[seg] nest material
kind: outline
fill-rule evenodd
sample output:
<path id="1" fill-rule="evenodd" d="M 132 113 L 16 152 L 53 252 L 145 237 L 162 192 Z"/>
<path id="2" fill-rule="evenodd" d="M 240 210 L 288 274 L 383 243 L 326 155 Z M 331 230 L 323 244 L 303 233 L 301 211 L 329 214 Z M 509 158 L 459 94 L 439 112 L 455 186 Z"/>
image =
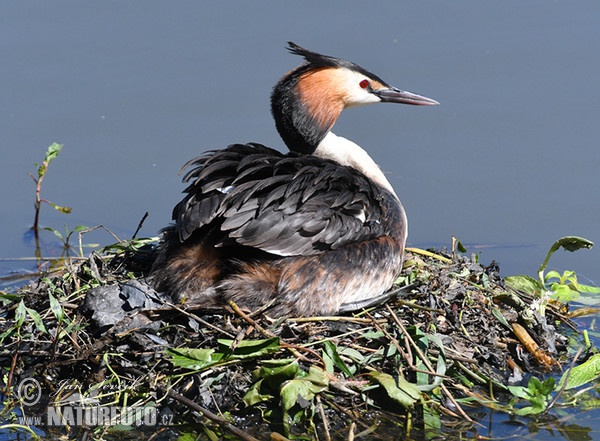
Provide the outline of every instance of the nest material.
<path id="1" fill-rule="evenodd" d="M 435 414 L 441 421 L 465 422 L 461 430 L 476 430 L 461 398 L 470 398 L 480 405 L 526 378 L 528 374 L 552 371 L 566 356 L 566 338 L 554 325 L 560 322 L 570 325 L 555 308 L 549 307 L 544 318 L 532 307 L 533 299 L 505 288 L 496 265 L 483 266 L 473 257 L 425 253 L 408 253 L 400 284 L 410 284 L 411 289 L 377 307 L 341 316 L 273 320 L 259 312 L 242 311 L 233 304 L 223 308 L 189 310 L 171 303 L 145 285 L 143 277 L 151 265 L 152 246 L 93 255 L 81 262 L 71 262 L 31 285 L 18 289 L 0 310 L 0 334 L 3 340 L 0 358 L 8 384 L 14 388 L 23 377 L 39 378 L 45 397 L 37 406 L 54 405 L 74 393 L 97 404 L 154 405 L 163 420 L 180 428 L 200 421 L 203 433 L 229 434 L 246 440 L 278 433 L 323 439 L 348 438 L 349 434 L 397 434 L 400 425 L 408 436 L 411 430 L 424 430 L 425 415 Z M 284 390 L 297 385 L 300 389 L 292 403 Z M 148 428 L 148 437 L 160 430 L 168 435 L 170 428 Z"/>

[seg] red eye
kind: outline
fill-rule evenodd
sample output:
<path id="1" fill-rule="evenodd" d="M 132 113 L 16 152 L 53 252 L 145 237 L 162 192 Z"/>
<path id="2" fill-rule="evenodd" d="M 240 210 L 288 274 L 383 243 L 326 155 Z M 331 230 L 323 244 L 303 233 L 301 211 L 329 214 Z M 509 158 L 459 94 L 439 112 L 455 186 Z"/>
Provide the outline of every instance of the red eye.
<path id="1" fill-rule="evenodd" d="M 368 88 L 369 86 L 369 82 L 366 78 L 359 83 L 359 86 L 364 89 Z"/>

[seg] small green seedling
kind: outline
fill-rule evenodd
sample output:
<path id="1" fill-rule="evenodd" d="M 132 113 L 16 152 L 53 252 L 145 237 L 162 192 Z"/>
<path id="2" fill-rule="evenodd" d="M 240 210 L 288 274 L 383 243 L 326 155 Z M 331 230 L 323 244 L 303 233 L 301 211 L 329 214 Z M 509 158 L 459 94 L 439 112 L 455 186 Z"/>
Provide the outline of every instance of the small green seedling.
<path id="1" fill-rule="evenodd" d="M 71 213 L 71 207 L 57 205 L 45 199 L 41 199 L 41 189 L 43 180 L 48 170 L 49 165 L 58 155 L 64 146 L 55 142 L 49 146 L 46 152 L 45 158 L 41 165 L 36 163 L 37 171 L 37 177 L 30 173 L 28 174 L 34 181 L 36 185 L 36 195 L 34 207 L 35 207 L 35 214 L 34 223 L 32 227 L 37 238 L 39 231 L 39 214 L 42 203 L 45 203 L 51 206 L 58 211 L 67 214 Z"/>

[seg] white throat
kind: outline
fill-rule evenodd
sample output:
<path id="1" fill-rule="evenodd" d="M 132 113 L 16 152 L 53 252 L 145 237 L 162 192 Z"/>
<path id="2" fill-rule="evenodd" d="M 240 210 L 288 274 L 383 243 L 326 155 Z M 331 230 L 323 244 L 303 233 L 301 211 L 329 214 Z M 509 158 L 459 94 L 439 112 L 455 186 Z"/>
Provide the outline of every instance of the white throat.
<path id="1" fill-rule="evenodd" d="M 331 132 L 328 132 L 324 139 L 318 145 L 314 153 L 315 156 L 332 160 L 342 165 L 352 167 L 359 171 L 381 187 L 388 191 L 398 199 L 398 198 L 391 185 L 379 167 L 368 154 L 368 153 L 355 143 L 345 138 L 338 136 Z"/>

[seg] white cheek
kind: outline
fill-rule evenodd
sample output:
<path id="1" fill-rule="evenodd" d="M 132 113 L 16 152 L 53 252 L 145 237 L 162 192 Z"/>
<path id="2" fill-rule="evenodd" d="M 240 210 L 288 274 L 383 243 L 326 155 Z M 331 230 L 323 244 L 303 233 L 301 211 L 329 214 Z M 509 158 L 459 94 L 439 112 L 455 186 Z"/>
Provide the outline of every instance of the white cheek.
<path id="1" fill-rule="evenodd" d="M 380 98 L 373 94 L 368 92 L 368 90 L 360 87 L 360 82 L 366 78 L 362 75 L 354 71 L 346 70 L 344 90 L 346 90 L 345 99 L 345 107 L 353 107 L 381 102 Z"/>
<path id="2" fill-rule="evenodd" d="M 346 107 L 353 107 L 381 102 L 381 100 L 375 95 L 371 93 L 367 92 L 361 89 L 357 92 L 353 92 L 350 96 L 346 105 Z"/>

